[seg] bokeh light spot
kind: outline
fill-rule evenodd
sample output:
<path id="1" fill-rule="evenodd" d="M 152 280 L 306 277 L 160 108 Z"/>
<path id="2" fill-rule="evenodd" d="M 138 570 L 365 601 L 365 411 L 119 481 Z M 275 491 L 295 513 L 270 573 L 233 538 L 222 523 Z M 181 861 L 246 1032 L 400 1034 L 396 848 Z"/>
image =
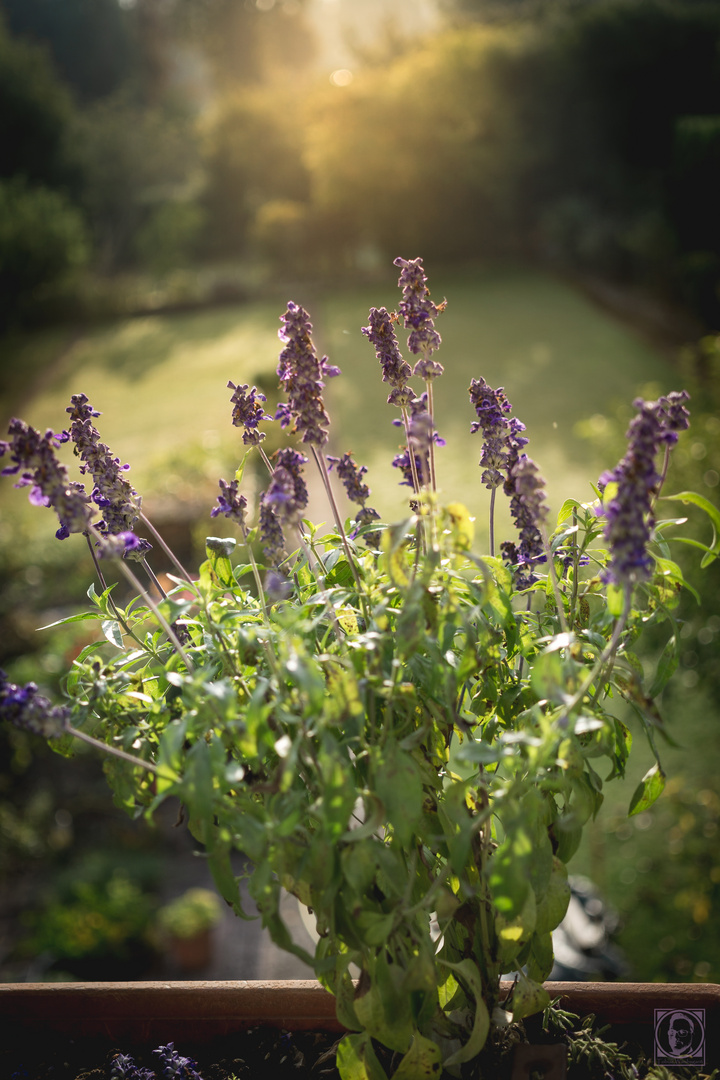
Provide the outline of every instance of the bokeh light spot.
<path id="1" fill-rule="evenodd" d="M 330 76 L 330 82 L 334 85 L 340 87 L 348 86 L 353 80 L 353 73 L 347 69 L 336 69 Z"/>

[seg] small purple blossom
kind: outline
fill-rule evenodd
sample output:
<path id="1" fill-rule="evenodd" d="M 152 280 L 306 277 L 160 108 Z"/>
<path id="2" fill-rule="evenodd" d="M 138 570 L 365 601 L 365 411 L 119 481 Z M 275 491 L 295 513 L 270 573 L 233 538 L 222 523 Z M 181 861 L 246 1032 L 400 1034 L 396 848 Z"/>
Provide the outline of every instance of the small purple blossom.
<path id="1" fill-rule="evenodd" d="M 676 445 L 678 438 L 678 432 L 689 429 L 690 415 L 684 403 L 690 399 L 689 393 L 684 390 L 679 392 L 675 391 L 665 396 L 660 397 L 655 403 L 658 418 L 661 428 L 660 441 L 670 447 Z"/>
<path id="2" fill-rule="evenodd" d="M 158 1047 L 153 1053 L 158 1056 L 161 1069 L 160 1080 L 203 1080 L 195 1068 L 196 1062 L 179 1054 L 174 1048 L 174 1043 L 170 1042 L 165 1046 Z"/>
<path id="3" fill-rule="evenodd" d="M 210 516 L 214 518 L 221 514 L 234 521 L 244 530 L 247 506 L 247 498 L 238 492 L 239 485 L 236 478 L 228 484 L 223 478 L 219 480 L 220 493 L 217 498 L 217 505 L 211 509 Z"/>
<path id="4" fill-rule="evenodd" d="M 55 706 L 45 697 L 39 693 L 37 685 L 33 682 L 20 686 L 10 683 L 4 671 L 0 670 L 0 719 L 7 720 L 15 726 L 46 738 L 56 738 L 61 736 L 68 730 L 70 713 L 66 706 Z"/>
<path id="5" fill-rule="evenodd" d="M 505 493 L 511 498 L 510 511 L 519 533 L 520 544 L 504 543 L 501 547 L 506 563 L 519 567 L 515 574 L 515 586 L 520 590 L 527 588 L 538 580 L 531 568 L 545 559 L 542 534 L 541 530 L 547 519 L 549 512 L 544 489 L 545 483 L 534 461 L 525 454 L 520 454 L 510 467 L 504 486 Z"/>
<path id="6" fill-rule="evenodd" d="M 327 357 L 318 358 L 312 339 L 312 327 L 307 312 L 299 305 L 289 301 L 285 314 L 281 317 L 282 327 L 277 333 L 286 346 L 279 356 L 277 374 L 288 396 L 288 402 L 279 404 L 275 416 L 284 428 L 293 423 L 293 431 L 300 434 L 303 442 L 322 446 L 328 441 L 329 419 L 322 400 L 323 379 L 341 374 L 339 368 L 329 364 Z"/>
<path id="7" fill-rule="evenodd" d="M 392 323 L 397 320 L 397 315 L 390 315 L 385 307 L 379 309 L 371 308 L 369 314 L 369 326 L 361 328 L 361 331 L 375 347 L 376 355 L 383 372 L 382 379 L 393 387 L 387 402 L 402 407 L 406 407 L 414 395 L 411 389 L 406 384 L 413 372 L 410 366 L 402 357 Z"/>
<path id="8" fill-rule="evenodd" d="M 445 307 L 445 302 L 438 306 L 431 301 L 421 258 L 410 260 L 396 258 L 393 264 L 402 268 L 398 283 L 403 291 L 403 298 L 399 306 L 399 311 L 403 318 L 405 328 L 411 330 L 407 346 L 413 354 L 421 356 L 412 373 L 426 380 L 433 379 L 442 374 L 444 369 L 438 362 L 430 360 L 431 354 L 440 347 L 441 338 L 434 326 L 434 320 Z"/>
<path id="9" fill-rule="evenodd" d="M 607 520 L 604 535 L 611 552 L 610 563 L 605 573 L 606 581 L 625 587 L 650 578 L 653 564 L 647 549 L 654 528 L 653 506 L 662 478 L 656 467 L 656 456 L 661 446 L 671 447 L 677 442 L 678 432 L 688 427 L 689 415 L 683 404 L 690 396 L 683 390 L 649 403 L 639 398 L 633 403 L 638 413 L 631 421 L 626 434 L 628 445 L 626 454 L 614 469 L 606 472 L 600 477 L 599 486 L 603 496 L 602 512 Z"/>
<path id="10" fill-rule="evenodd" d="M 479 464 L 483 469 L 481 478 L 486 487 L 491 490 L 503 484 L 508 465 L 510 425 L 508 416 L 512 407 L 502 387 L 494 391 L 482 377 L 478 380 L 473 378 L 469 390 L 470 398 L 479 419 L 471 424 L 471 434 L 482 431 L 484 441 Z"/>
<path id="11" fill-rule="evenodd" d="M 98 545 L 100 558 L 119 557 L 143 558 L 151 546 L 147 540 L 140 538 L 130 530 L 119 533 L 106 535 Z"/>
<path id="12" fill-rule="evenodd" d="M 265 413 L 261 403 L 266 401 L 266 397 L 253 386 L 249 391 L 248 383 L 237 387 L 231 380 L 226 385 L 234 391 L 231 401 L 233 405 L 232 422 L 234 426 L 243 427 L 243 442 L 247 445 L 257 445 L 264 440 L 267 435 L 259 430 L 259 424 L 264 420 L 272 420 L 271 416 Z"/>
<path id="13" fill-rule="evenodd" d="M 110 1075 L 110 1080 L 157 1080 L 155 1072 L 149 1069 L 138 1066 L 131 1055 L 117 1054 L 112 1061 Z"/>
<path id="14" fill-rule="evenodd" d="M 351 535 L 352 540 L 356 537 L 360 529 L 371 522 L 380 520 L 380 516 L 377 511 L 365 504 L 370 495 L 370 489 L 362 479 L 368 469 L 364 466 L 358 466 L 353 460 L 351 452 L 347 452 L 341 457 L 327 456 L 330 471 L 335 467 L 338 476 L 342 482 L 349 500 L 358 504 L 362 508 L 356 515 L 356 529 Z M 365 534 L 366 543 L 370 546 L 378 546 L 380 535 L 379 531 Z"/>
<path id="15" fill-rule="evenodd" d="M 0 441 L 0 458 L 9 453 L 12 464 L 3 469 L 1 475 L 20 475 L 15 487 L 30 486 L 29 500 L 33 505 L 52 506 L 58 515 L 60 527 L 55 535 L 62 540 L 72 533 L 84 533 L 90 522 L 89 498 L 82 484 L 70 481 L 67 470 L 57 458 L 55 451 L 58 446 L 67 441 L 66 433 L 56 434 L 49 430 L 43 435 L 19 419 L 13 418 L 10 423 L 8 432 L 12 437 L 10 441 Z"/>

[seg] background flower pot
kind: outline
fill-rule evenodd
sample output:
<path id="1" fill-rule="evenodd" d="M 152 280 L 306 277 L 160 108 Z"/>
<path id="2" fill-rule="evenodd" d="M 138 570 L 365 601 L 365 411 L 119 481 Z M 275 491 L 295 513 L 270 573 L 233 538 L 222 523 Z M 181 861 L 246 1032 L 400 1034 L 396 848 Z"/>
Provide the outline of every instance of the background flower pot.
<path id="1" fill-rule="evenodd" d="M 49 1032 L 72 1034 L 75 1039 L 105 1040 L 113 1046 L 131 1050 L 174 1041 L 181 1050 L 189 1044 L 203 1044 L 256 1027 L 279 1028 L 295 1032 L 312 1030 L 338 1034 L 344 1030 L 336 1019 L 334 999 L 316 981 L 248 982 L 217 982 L 54 984 L 0 984 L 0 1053 L 7 1058 L 30 1040 L 47 1038 Z M 720 1062 L 720 984 L 547 983 L 550 994 L 560 1000 L 560 1007 L 583 1016 L 593 1012 L 602 1024 L 610 1024 L 609 1038 L 638 1045 L 652 1055 L 655 1009 L 704 1010 L 706 1031 L 705 1065 L 708 1072 Z"/>

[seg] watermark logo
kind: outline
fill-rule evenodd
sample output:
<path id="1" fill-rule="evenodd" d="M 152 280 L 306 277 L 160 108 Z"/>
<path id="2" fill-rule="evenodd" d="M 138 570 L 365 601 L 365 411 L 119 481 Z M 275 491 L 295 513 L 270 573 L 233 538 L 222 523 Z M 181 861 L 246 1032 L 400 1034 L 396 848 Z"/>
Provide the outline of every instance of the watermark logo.
<path id="1" fill-rule="evenodd" d="M 655 1009 L 655 1064 L 664 1066 L 691 1067 L 703 1066 L 705 1062 L 705 1009 L 684 1010 L 672 1009 Z"/>

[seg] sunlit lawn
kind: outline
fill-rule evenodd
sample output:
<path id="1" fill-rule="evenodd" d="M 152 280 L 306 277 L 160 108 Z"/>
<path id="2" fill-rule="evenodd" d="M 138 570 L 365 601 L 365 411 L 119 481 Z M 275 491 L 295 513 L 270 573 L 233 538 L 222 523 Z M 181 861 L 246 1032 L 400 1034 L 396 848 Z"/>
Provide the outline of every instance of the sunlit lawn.
<path id="1" fill-rule="evenodd" d="M 399 296 L 392 277 L 386 285 L 346 292 L 305 295 L 302 286 L 286 298 L 197 313 L 128 319 L 85 332 L 73 340 L 35 385 L 36 393 L 22 405 L 22 417 L 39 428 L 62 428 L 70 395 L 82 391 L 102 413 L 97 425 L 113 452 L 132 465 L 131 480 L 146 495 L 183 490 L 183 459 L 201 456 L 226 472 L 243 451 L 240 437 L 230 424 L 228 379 L 238 383 L 265 380 L 273 387 L 278 353 L 277 322 L 287 298 L 306 304 L 315 325 L 317 344 L 344 373 L 327 384 L 326 400 L 332 420 L 331 452 L 354 451 L 357 461 L 368 464 L 372 501 L 386 518 L 402 514 L 405 494 L 390 463 L 400 440 L 372 348 L 360 331 L 371 305 L 395 307 Z M 445 342 L 439 355 L 446 373 L 436 384 L 437 423 L 448 445 L 439 452 L 439 482 L 447 498 L 465 501 L 478 516 L 478 526 L 484 530 L 486 494 L 479 481 L 480 436 L 469 435 L 474 414 L 466 394 L 471 378 L 483 376 L 494 386 L 503 385 L 530 438 L 528 449 L 546 477 L 554 510 L 571 494 L 583 500 L 593 497 L 589 485 L 609 462 L 598 462 L 574 431 L 577 423 L 612 409 L 617 402 L 630 402 L 641 387 L 652 381 L 654 392 L 673 388 L 675 381 L 671 365 L 633 333 L 597 309 L 567 285 L 541 274 L 519 273 L 433 276 L 429 270 L 433 299 L 449 298 L 448 308 L 437 323 Z M 3 515 L 12 515 L 23 497 L 6 483 L 0 497 Z M 47 338 L 38 338 L 38 348 L 48 350 Z M 325 507 L 316 507 L 316 516 L 327 517 Z"/>

